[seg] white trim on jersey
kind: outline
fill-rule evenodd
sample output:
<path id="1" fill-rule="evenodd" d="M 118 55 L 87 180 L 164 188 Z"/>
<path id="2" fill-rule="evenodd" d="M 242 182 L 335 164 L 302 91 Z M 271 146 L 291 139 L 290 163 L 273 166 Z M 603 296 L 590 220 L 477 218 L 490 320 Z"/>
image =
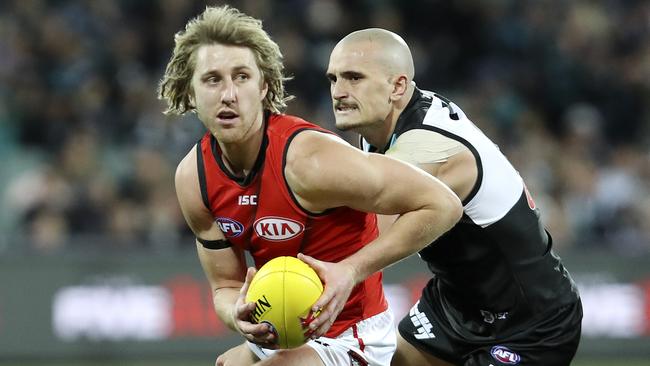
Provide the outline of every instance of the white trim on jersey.
<path id="1" fill-rule="evenodd" d="M 465 141 L 480 157 L 482 171 L 481 184 L 476 193 L 464 207 L 465 213 L 478 225 L 485 227 L 503 218 L 519 199 L 523 190 L 523 181 L 518 173 L 499 149 L 490 139 L 469 120 L 459 107 L 451 102 L 449 109 L 443 106 L 442 101 L 431 93 L 425 92 L 427 96 L 432 97 L 434 101 L 428 110 L 422 123 L 427 126 L 442 130 Z M 458 120 L 450 118 L 450 109 L 458 116 Z M 435 103 L 436 99 L 440 103 Z"/>
<path id="2" fill-rule="evenodd" d="M 368 152 L 370 148 L 371 145 L 362 137 L 361 140 L 361 148 L 364 152 Z"/>

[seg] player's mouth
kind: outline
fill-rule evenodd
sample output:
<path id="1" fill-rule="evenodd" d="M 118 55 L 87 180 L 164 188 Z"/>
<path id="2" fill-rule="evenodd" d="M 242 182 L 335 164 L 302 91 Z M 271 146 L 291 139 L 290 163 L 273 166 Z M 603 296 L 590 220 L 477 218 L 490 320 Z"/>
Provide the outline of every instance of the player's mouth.
<path id="1" fill-rule="evenodd" d="M 338 103 L 335 105 L 335 109 L 336 113 L 343 114 L 349 113 L 358 110 L 357 106 L 353 104 Z"/>
<path id="2" fill-rule="evenodd" d="M 233 111 L 229 110 L 222 110 L 217 114 L 217 118 L 218 122 L 224 125 L 231 125 L 238 121 L 239 115 Z"/>

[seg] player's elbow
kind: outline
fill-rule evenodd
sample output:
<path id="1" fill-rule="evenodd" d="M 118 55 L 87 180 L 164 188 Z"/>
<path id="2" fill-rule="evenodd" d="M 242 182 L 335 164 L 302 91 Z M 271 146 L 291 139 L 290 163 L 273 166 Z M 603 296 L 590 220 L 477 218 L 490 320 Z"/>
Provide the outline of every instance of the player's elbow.
<path id="1" fill-rule="evenodd" d="M 438 216 L 438 221 L 442 223 L 446 231 L 450 229 L 461 219 L 463 212 L 463 206 L 458 196 L 449 189 L 446 189 L 444 194 L 440 195 L 436 203 Z"/>

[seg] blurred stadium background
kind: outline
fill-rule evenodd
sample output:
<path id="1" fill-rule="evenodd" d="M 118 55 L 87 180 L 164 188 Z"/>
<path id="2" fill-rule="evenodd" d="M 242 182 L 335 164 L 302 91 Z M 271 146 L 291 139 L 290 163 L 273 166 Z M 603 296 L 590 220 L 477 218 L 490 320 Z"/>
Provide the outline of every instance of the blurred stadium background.
<path id="1" fill-rule="evenodd" d="M 166 118 L 155 91 L 173 46 L 173 34 L 206 6 L 221 2 L 181 1 L 4 0 L 0 8 L 0 365 L 212 365 L 217 354 L 240 341 L 215 318 L 209 292 L 195 255 L 193 240 L 179 212 L 172 183 L 175 165 L 204 130 L 194 116 Z M 297 98 L 287 110 L 333 129 L 328 84 L 324 76 L 330 50 L 349 31 L 372 26 L 388 28 L 404 36 L 415 55 L 417 84 L 452 98 L 501 148 L 524 176 L 555 238 L 556 248 L 580 286 L 585 308 L 582 342 L 574 365 L 650 365 L 650 2 L 641 0 L 605 0 L 379 1 L 303 0 L 269 1 L 242 0 L 229 3 L 260 19 L 284 52 L 287 70 L 295 78 L 286 85 Z M 428 274 L 415 257 L 390 268 L 385 274 L 392 306 L 399 315 L 404 314 Z"/>

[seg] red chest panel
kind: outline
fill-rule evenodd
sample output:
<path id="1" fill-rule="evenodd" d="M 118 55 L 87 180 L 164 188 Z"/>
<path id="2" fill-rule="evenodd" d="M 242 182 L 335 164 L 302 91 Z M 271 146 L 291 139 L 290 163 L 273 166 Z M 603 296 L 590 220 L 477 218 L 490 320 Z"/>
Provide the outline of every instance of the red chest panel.
<path id="1" fill-rule="evenodd" d="M 337 208 L 318 215 L 308 213 L 298 205 L 288 187 L 284 175 L 284 165 L 287 147 L 294 136 L 305 129 L 327 132 L 321 128 L 298 118 L 285 115 L 272 115 L 267 119 L 264 140 L 254 169 L 246 179 L 239 180 L 232 176 L 224 166 L 216 140 L 209 132 L 200 140 L 199 173 L 203 197 L 225 236 L 233 245 L 250 252 L 258 268 L 271 259 L 278 256 L 296 256 L 301 252 L 324 261 L 337 262 L 354 253 L 377 237 L 376 216 L 344 207 Z M 381 288 L 381 274 L 377 273 L 356 287 L 346 306 L 328 335 L 339 333 L 355 322 L 385 310 L 386 305 Z"/>

